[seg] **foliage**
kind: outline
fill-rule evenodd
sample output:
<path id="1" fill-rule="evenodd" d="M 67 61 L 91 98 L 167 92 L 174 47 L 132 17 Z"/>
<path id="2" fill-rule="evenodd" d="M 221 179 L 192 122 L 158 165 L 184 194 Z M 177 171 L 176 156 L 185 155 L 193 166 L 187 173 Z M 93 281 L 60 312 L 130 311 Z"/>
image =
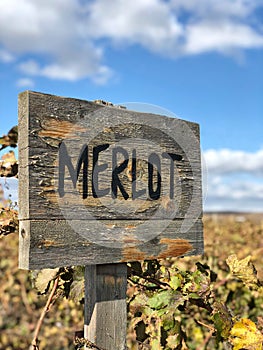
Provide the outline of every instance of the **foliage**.
<path id="1" fill-rule="evenodd" d="M 197 262 L 195 270 L 189 271 L 179 269 L 172 264 L 167 267 L 167 260 L 144 262 L 140 267 L 137 263 L 131 264 L 131 275 L 130 279 L 133 286 L 133 290 L 130 296 L 129 306 L 130 314 L 130 332 L 134 332 L 129 349 L 137 349 L 137 341 L 141 342 L 141 349 L 211 349 L 222 349 L 233 344 L 235 349 L 261 349 L 262 335 L 255 323 L 248 319 L 243 318 L 239 321 L 230 310 L 229 306 L 235 301 L 232 291 L 238 288 L 239 283 L 229 275 L 224 281 L 225 288 L 221 292 L 221 283 L 217 281 L 217 274 L 210 269 L 206 263 Z M 243 271 L 238 278 L 246 276 L 247 287 L 253 282 L 253 287 L 259 284 L 253 265 L 248 263 L 248 258 L 240 261 L 236 258 L 232 257 L 231 261 L 235 260 L 235 268 Z M 250 298 L 255 301 L 248 288 L 244 287 L 244 298 Z M 263 300 L 260 292 L 257 296 L 261 298 L 261 307 Z M 222 298 L 225 293 L 227 297 L 224 302 Z M 249 280 L 246 267 L 249 266 Z M 227 286 L 232 286 L 229 291 Z M 256 291 L 260 291 L 259 285 Z"/>
<path id="2" fill-rule="evenodd" d="M 2 235 L 7 235 L 11 233 L 17 232 L 18 226 L 18 222 L 17 211 L 9 207 L 2 207 L 0 202 L 0 239 Z"/>
<path id="3" fill-rule="evenodd" d="M 129 281 L 127 293 L 128 311 L 128 326 L 127 345 L 129 349 L 198 350 L 206 349 L 261 350 L 263 341 L 263 320 L 262 316 L 263 298 L 262 280 L 263 276 L 262 256 L 263 246 L 263 217 L 248 215 L 241 220 L 235 216 L 205 216 L 204 222 L 205 238 L 205 256 L 128 263 Z M 82 349 L 85 342 L 81 337 L 74 343 L 73 338 L 74 332 L 83 329 L 84 267 L 67 267 L 58 269 L 27 272 L 17 269 L 18 231 L 17 211 L 8 203 L 2 200 L 0 211 L 0 269 L 1 273 L 0 294 L 1 301 L 0 316 L 0 350 L 27 349 L 32 341 L 34 330 L 36 341 L 40 341 L 35 348 L 60 350 L 65 349 Z M 3 137 L 0 144 L 4 145 L 8 143 L 8 137 Z M 41 332 L 36 334 L 37 325 L 41 325 Z M 98 349 L 95 344 L 86 342 L 92 348 Z M 45 316 L 40 323 L 40 314 Z"/>
<path id="4" fill-rule="evenodd" d="M 17 147 L 18 135 L 18 128 L 19 127 L 15 126 L 10 130 L 9 130 L 8 134 L 1 137 L 0 138 L 0 151 L 10 146 L 11 147 Z"/>
<path id="5" fill-rule="evenodd" d="M 231 273 L 243 282 L 248 288 L 257 290 L 261 289 L 261 284 L 257 277 L 257 273 L 255 268 L 253 264 L 251 262 L 251 256 L 247 256 L 247 257 L 241 260 L 238 260 L 236 255 L 234 254 L 230 256 L 229 256 L 227 260 L 226 261 L 230 269 Z"/>
<path id="6" fill-rule="evenodd" d="M 18 173 L 18 164 L 13 151 L 10 151 L 2 156 L 0 162 L 0 176 L 9 177 L 16 177 Z"/>
<path id="7" fill-rule="evenodd" d="M 46 294 L 41 295 L 37 290 L 32 283 L 31 273 L 27 271 L 18 269 L 18 232 L 16 231 L 8 235 L 0 237 L 0 271 L 1 273 L 0 284 L 0 350 L 21 350 L 28 349 L 33 337 L 34 330 L 43 308 L 44 308 L 47 298 Z M 64 298 L 62 294 L 63 284 L 56 294 L 57 298 L 51 308 L 44 321 L 39 339 L 40 339 L 40 349 L 67 350 L 74 349 L 73 340 L 75 331 L 83 329 L 83 305 Z M 53 285 L 51 280 L 48 292 Z"/>
<path id="8" fill-rule="evenodd" d="M 261 266 L 262 225 L 247 221 L 239 225 L 233 221 L 217 224 L 209 218 L 205 218 L 206 243 L 206 254 L 202 257 L 192 257 L 181 259 L 169 259 L 158 261 L 137 262 L 129 264 L 128 304 L 129 308 L 128 349 L 261 349 L 263 323 L 260 319 L 263 301 L 260 283 L 255 271 L 251 264 L 251 260 Z M 33 271 L 31 279 L 27 271 L 17 270 L 17 233 L 13 232 L 0 240 L 0 266 L 2 279 L 0 287 L 1 298 L 0 325 L 2 331 L 0 335 L 0 349 L 28 349 L 35 325 L 56 277 L 59 276 L 59 286 L 56 292 L 55 302 L 47 315 L 40 334 L 40 348 L 65 349 L 74 349 L 73 339 L 74 331 L 83 328 L 83 267 L 51 270 Z M 218 229 L 227 241 L 225 246 L 208 244 L 217 237 Z M 243 258 L 240 246 L 241 237 L 245 255 L 248 248 L 246 242 L 251 242 L 250 248 L 253 253 L 250 258 Z M 239 257 L 228 259 L 225 254 L 234 250 L 236 245 Z M 230 273 L 226 262 L 234 261 L 234 269 Z M 238 232 L 238 243 L 233 237 L 233 232 Z M 248 238 L 247 232 L 254 236 L 254 240 Z M 240 271 L 249 266 L 248 272 Z M 237 275 L 237 266 L 241 266 Z M 32 277 L 34 282 L 34 287 L 32 287 Z M 259 275 L 263 276 L 260 268 Z M 63 331 L 64 337 L 59 336 Z M 258 249 L 254 248 L 257 243 Z"/>
<path id="9" fill-rule="evenodd" d="M 233 350 L 247 349 L 254 350 L 262 350 L 263 335 L 262 334 L 257 328 L 256 324 L 252 321 L 248 319 L 242 318 L 234 324 L 231 330 L 231 341 L 233 345 L 234 345 Z"/>

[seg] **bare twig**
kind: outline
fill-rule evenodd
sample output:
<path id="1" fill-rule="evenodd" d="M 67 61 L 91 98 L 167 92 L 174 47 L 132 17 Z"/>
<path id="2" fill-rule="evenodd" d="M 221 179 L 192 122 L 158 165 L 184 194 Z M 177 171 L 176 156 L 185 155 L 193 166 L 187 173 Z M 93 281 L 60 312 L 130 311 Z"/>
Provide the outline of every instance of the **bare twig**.
<path id="1" fill-rule="evenodd" d="M 147 277 L 141 274 L 137 271 L 136 271 L 133 269 L 130 270 L 133 272 L 134 276 L 135 275 L 146 281 L 154 284 L 160 288 L 165 289 L 169 288 L 169 284 L 165 282 L 162 282 L 158 280 L 155 278 L 151 277 Z"/>
<path id="2" fill-rule="evenodd" d="M 211 328 L 210 332 L 209 332 L 204 340 L 204 341 L 202 345 L 195 350 L 201 350 L 205 349 L 208 343 L 212 337 L 214 332 Z"/>
<path id="3" fill-rule="evenodd" d="M 158 289 L 159 291 L 160 287 L 158 285 L 152 286 L 150 287 L 145 285 L 145 284 L 133 281 L 132 278 L 128 277 L 127 280 L 133 285 L 134 285 L 138 287 L 142 287 L 138 290 L 154 290 Z M 165 289 L 164 287 L 163 289 Z"/>
<path id="4" fill-rule="evenodd" d="M 46 315 L 50 309 L 51 305 L 53 304 L 53 300 L 58 286 L 59 280 L 59 276 L 54 280 L 54 284 L 50 294 L 43 310 L 41 314 L 35 329 L 34 336 L 31 345 L 30 350 L 39 350 L 39 346 L 38 345 L 39 341 L 38 338 L 41 328 L 44 319 Z"/>
<path id="5" fill-rule="evenodd" d="M 195 320 L 197 323 L 209 329 L 214 332 L 215 332 L 215 328 L 212 326 L 206 324 L 198 320 Z"/>
<path id="6" fill-rule="evenodd" d="M 198 320 L 195 320 L 197 323 L 205 327 L 210 330 L 209 332 L 204 340 L 203 344 L 195 350 L 201 350 L 206 348 L 206 346 L 215 332 L 217 330 L 212 326 L 208 325 Z"/>
<path id="7" fill-rule="evenodd" d="M 230 278 L 228 277 L 226 278 L 225 278 L 221 280 L 214 284 L 214 288 L 215 290 L 221 286 L 225 285 L 229 280 L 230 282 Z"/>

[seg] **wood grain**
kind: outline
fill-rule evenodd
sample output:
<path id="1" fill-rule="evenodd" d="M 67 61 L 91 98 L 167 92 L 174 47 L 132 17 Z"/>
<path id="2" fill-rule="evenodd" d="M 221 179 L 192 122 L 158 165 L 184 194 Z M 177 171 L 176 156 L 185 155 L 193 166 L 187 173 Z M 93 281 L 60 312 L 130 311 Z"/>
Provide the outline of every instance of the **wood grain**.
<path id="1" fill-rule="evenodd" d="M 127 266 L 124 264 L 117 264 L 90 266 L 86 266 L 85 273 L 85 324 L 84 333 L 86 338 L 90 341 L 94 343 L 100 348 L 110 350 L 122 350 L 126 349 L 126 335 L 127 311 L 126 300 L 127 278 Z"/>
<path id="2" fill-rule="evenodd" d="M 20 235 L 20 266 L 24 268 L 54 267 L 66 265 L 106 263 L 128 261 L 131 257 L 131 249 L 140 249 L 137 258 L 158 257 L 165 257 L 184 254 L 198 254 L 202 252 L 202 197 L 199 128 L 198 124 L 164 116 L 125 110 L 81 100 L 27 91 L 19 95 L 19 214 L 22 228 L 26 233 Z M 126 198 L 118 186 L 115 199 L 113 188 L 113 161 L 117 147 L 122 147 L 128 155 L 127 163 L 120 152 L 116 156 L 116 166 L 121 167 L 125 163 L 124 169 L 118 173 L 118 179 L 124 190 Z M 84 146 L 87 147 L 87 168 L 85 173 L 82 162 L 74 185 L 74 177 L 77 173 L 77 166 Z M 94 150 L 102 145 L 108 145 L 98 156 L 99 169 L 96 176 L 94 161 Z M 62 168 L 64 158 L 60 156 L 61 144 L 65 145 L 66 153 L 73 170 L 73 176 L 69 170 L 68 163 Z M 78 227 L 85 226 L 89 237 L 93 235 L 94 239 L 85 239 L 74 227 L 75 223 Z M 139 239 L 134 233 L 142 223 L 146 223 L 144 239 Z M 156 228 L 163 232 L 156 232 L 157 239 L 153 245 L 146 240 Z M 149 160 L 153 152 L 158 162 L 151 167 Z M 108 193 L 100 197 L 94 196 L 96 186 L 100 193 Z M 169 220 L 172 223 L 162 230 L 162 222 Z M 183 248 L 178 242 L 182 239 L 190 243 Z M 114 243 L 117 239 L 118 247 L 113 249 L 106 243 Z M 174 244 L 165 244 L 162 239 L 174 240 Z M 99 221 L 106 232 L 97 227 Z M 174 155 L 173 162 L 166 154 Z M 156 226 L 151 225 L 150 221 L 156 221 Z M 160 192 L 158 196 L 157 189 L 160 184 Z M 135 200 L 134 194 L 140 194 Z M 64 169 L 63 177 L 60 169 Z M 189 230 L 181 229 L 189 226 Z"/>
<path id="3" fill-rule="evenodd" d="M 183 221 L 187 226 L 187 221 L 183 220 L 175 220 L 167 222 L 167 227 L 163 230 L 163 220 L 155 220 L 154 225 L 157 232 L 159 227 L 161 233 L 155 237 L 152 231 L 152 227 L 145 227 L 143 238 L 150 236 L 151 240 L 143 242 L 134 237 L 132 233 L 133 228 L 128 228 L 130 224 L 129 221 L 119 220 L 104 220 L 103 224 L 111 229 L 108 234 L 103 235 L 107 230 L 102 228 L 102 232 L 98 232 L 96 237 L 97 243 L 92 242 L 78 234 L 76 230 L 83 226 L 83 220 L 73 220 L 70 224 L 65 220 L 20 220 L 20 249 L 19 262 L 20 268 L 39 269 L 44 267 L 49 268 L 63 266 L 94 264 L 94 260 L 102 264 L 141 260 L 157 258 L 165 258 L 173 256 L 196 255 L 203 253 L 203 231 L 202 220 L 198 219 L 192 227 L 192 221 L 189 221 L 189 230 L 185 233 L 180 233 L 180 228 Z M 119 237 L 124 236 L 123 245 L 113 243 L 115 236 L 114 232 L 118 233 Z M 91 235 L 98 227 L 93 228 L 91 220 L 88 224 Z M 133 220 L 134 227 L 141 224 L 141 220 Z"/>

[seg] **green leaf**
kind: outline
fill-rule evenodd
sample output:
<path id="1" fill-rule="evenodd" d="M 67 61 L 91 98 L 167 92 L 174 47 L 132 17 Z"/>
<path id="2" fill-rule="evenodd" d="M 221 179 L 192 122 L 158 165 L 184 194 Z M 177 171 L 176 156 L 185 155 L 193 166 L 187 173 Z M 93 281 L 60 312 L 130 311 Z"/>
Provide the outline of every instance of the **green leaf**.
<path id="1" fill-rule="evenodd" d="M 151 347 L 151 350 L 160 350 L 164 348 L 160 345 L 159 339 L 153 339 L 153 341 L 152 339 L 150 343 Z"/>
<path id="2" fill-rule="evenodd" d="M 185 301 L 185 297 L 179 292 L 171 290 L 163 290 L 157 292 L 152 296 L 149 298 L 147 303 L 150 308 L 158 310 L 163 309 L 169 307 L 167 306 L 172 307 L 173 310 L 177 308 L 179 305 L 183 305 Z"/>
<path id="3" fill-rule="evenodd" d="M 226 306 L 221 302 L 215 302 L 214 307 L 214 313 L 212 318 L 214 322 L 214 325 L 217 331 L 217 342 L 218 342 L 222 339 L 220 338 L 227 339 L 228 339 L 232 325 L 233 324 L 231 315 Z"/>
<path id="4" fill-rule="evenodd" d="M 189 293 L 187 297 L 190 299 L 200 299 L 200 298 L 199 294 L 195 293 Z"/>
<path id="5" fill-rule="evenodd" d="M 155 314 L 159 317 L 162 318 L 164 314 L 165 315 L 167 313 L 167 309 L 165 306 L 165 308 L 157 310 L 155 310 Z"/>
<path id="6" fill-rule="evenodd" d="M 175 290 L 176 290 L 181 286 L 182 280 L 179 276 L 172 276 L 169 285 L 170 283 L 170 287 Z"/>
<path id="7" fill-rule="evenodd" d="M 163 329 L 166 331 L 172 330 L 174 328 L 175 322 L 174 316 L 173 312 L 169 312 L 165 314 L 164 314 L 162 318 Z"/>
<path id="8" fill-rule="evenodd" d="M 163 290 L 156 293 L 151 297 L 150 297 L 148 301 L 148 305 L 153 309 L 160 309 L 166 307 L 169 303 L 171 299 L 172 295 L 170 290 Z"/>
<path id="9" fill-rule="evenodd" d="M 183 291 L 185 294 L 189 294 L 193 293 L 194 295 L 198 295 L 198 297 L 208 297 L 211 291 L 211 285 L 210 287 L 211 282 L 210 278 L 207 272 L 203 273 L 201 271 L 197 270 L 190 274 L 190 272 L 187 277 L 187 281 L 183 286 Z M 197 297 L 191 296 L 191 298 L 195 298 Z"/>

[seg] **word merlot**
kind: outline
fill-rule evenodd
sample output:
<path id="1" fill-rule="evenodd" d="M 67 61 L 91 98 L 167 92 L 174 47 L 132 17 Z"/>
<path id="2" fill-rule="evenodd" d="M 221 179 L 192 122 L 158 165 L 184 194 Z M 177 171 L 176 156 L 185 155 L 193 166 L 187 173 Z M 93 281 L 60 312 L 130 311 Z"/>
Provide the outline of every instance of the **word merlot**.
<path id="1" fill-rule="evenodd" d="M 131 170 L 132 192 L 131 197 L 133 200 L 138 198 L 146 193 L 146 189 L 142 189 L 138 190 L 136 186 L 137 175 L 136 170 L 137 164 L 136 149 L 132 150 L 131 159 L 128 153 L 123 147 L 117 146 L 112 148 L 112 153 L 111 157 L 112 165 L 111 177 L 109 187 L 100 189 L 100 174 L 110 166 L 106 163 L 98 164 L 100 154 L 109 148 L 111 144 L 104 144 L 93 147 L 92 152 L 92 194 L 94 198 L 104 197 L 110 193 L 113 199 L 117 198 L 118 190 L 126 201 L 130 197 L 125 189 L 119 175 L 128 167 L 129 160 L 131 160 Z M 75 188 L 80 174 L 81 168 L 83 168 L 83 181 L 82 185 L 83 191 L 83 199 L 88 198 L 88 168 L 90 160 L 88 154 L 88 145 L 83 145 L 81 150 L 75 168 L 73 165 L 66 146 L 64 142 L 61 142 L 59 150 L 59 171 L 58 192 L 60 197 L 65 196 L 65 168 L 67 167 L 74 188 Z M 161 193 L 162 182 L 161 169 L 161 157 L 157 153 L 153 152 L 148 156 L 147 166 L 148 168 L 148 193 L 151 200 L 159 200 Z M 177 154 L 163 152 L 161 156 L 163 158 L 170 160 L 170 199 L 174 199 L 174 161 L 178 161 L 182 160 L 182 156 Z M 157 170 L 157 184 L 154 180 L 154 166 Z M 118 161 L 120 154 L 124 160 L 118 165 Z"/>

